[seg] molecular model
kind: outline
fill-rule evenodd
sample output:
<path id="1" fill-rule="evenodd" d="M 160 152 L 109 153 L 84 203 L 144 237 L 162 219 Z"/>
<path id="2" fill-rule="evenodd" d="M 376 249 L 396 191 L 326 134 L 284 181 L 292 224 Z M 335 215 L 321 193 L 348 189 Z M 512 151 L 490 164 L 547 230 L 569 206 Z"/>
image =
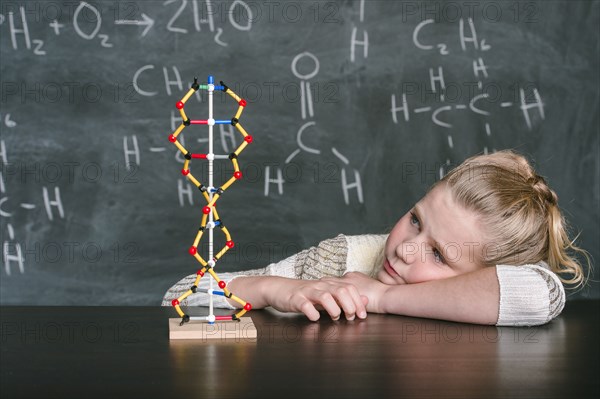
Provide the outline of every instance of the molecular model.
<path id="1" fill-rule="evenodd" d="M 235 320 L 239 321 L 241 316 L 251 309 L 251 304 L 236 296 L 227 289 L 225 282 L 221 280 L 214 270 L 215 264 L 226 252 L 234 246 L 230 233 L 221 220 L 216 208 L 216 202 L 220 197 L 234 182 L 242 177 L 239 167 L 237 158 L 247 145 L 252 142 L 252 136 L 248 134 L 238 121 L 247 103 L 237 95 L 221 81 L 219 85 L 215 85 L 213 76 L 208 76 L 207 84 L 199 85 L 196 77 L 189 91 L 176 105 L 184 122 L 169 136 L 169 141 L 173 143 L 183 155 L 185 160 L 182 172 L 202 193 L 207 203 L 202 209 L 203 215 L 201 221 L 201 225 L 189 252 L 203 267 L 197 271 L 196 280 L 189 290 L 171 302 L 181 318 L 180 326 L 192 320 L 206 320 L 210 325 L 216 321 Z M 213 153 L 213 126 L 220 124 L 232 124 L 242 135 L 245 139 L 234 152 L 228 155 L 217 155 Z M 209 133 L 209 148 L 207 154 L 191 153 L 177 139 L 178 135 L 189 125 L 207 125 Z M 215 90 L 220 90 L 230 95 L 239 105 L 237 112 L 233 118 L 226 120 L 215 120 L 213 116 L 213 95 Z M 180 306 L 180 302 L 195 292 L 203 292 L 210 295 L 209 315 L 205 317 L 191 317 L 183 312 Z M 184 110 L 185 103 L 198 89 L 207 90 L 208 94 L 208 120 L 190 120 Z M 241 304 L 243 308 L 236 314 L 229 316 L 214 316 L 213 311 L 213 295 L 225 296 L 232 299 Z M 213 181 L 213 160 L 218 159 L 227 159 L 231 160 L 234 170 L 233 176 L 226 183 L 219 187 L 215 187 Z M 204 159 L 208 161 L 208 186 L 203 185 L 192 173 L 190 169 L 190 163 L 192 159 Z M 226 242 L 223 248 L 213 257 L 213 229 L 218 226 L 226 237 Z M 200 280 L 208 272 L 223 291 L 212 289 L 213 280 L 210 283 L 210 289 L 200 291 L 197 287 Z M 204 234 L 208 230 L 209 235 L 208 262 L 198 252 L 198 246 Z"/>

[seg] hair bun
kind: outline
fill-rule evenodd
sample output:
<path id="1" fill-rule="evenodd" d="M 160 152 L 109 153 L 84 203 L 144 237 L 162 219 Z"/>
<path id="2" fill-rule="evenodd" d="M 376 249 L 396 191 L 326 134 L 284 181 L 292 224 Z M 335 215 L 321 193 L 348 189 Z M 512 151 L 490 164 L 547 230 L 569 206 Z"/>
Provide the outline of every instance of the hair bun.
<path id="1" fill-rule="evenodd" d="M 547 202 L 553 205 L 557 205 L 558 197 L 554 191 L 550 189 L 543 177 L 536 174 L 534 176 L 528 179 L 533 188 L 537 193 L 542 200 Z"/>

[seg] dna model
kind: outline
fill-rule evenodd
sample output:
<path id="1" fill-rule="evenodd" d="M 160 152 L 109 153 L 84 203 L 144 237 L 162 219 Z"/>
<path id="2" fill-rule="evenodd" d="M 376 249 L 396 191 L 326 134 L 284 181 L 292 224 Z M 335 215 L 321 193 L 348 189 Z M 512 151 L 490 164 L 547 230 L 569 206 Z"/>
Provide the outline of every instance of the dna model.
<path id="1" fill-rule="evenodd" d="M 221 81 L 219 85 L 214 85 L 214 76 L 208 76 L 207 84 L 199 84 L 196 77 L 190 89 L 176 105 L 182 117 L 182 123 L 169 137 L 169 141 L 175 145 L 185 158 L 184 165 L 181 173 L 199 189 L 206 201 L 206 205 L 202 209 L 203 214 L 200 227 L 192 245 L 188 251 L 202 266 L 197 272 L 196 280 L 191 288 L 171 303 L 181 318 L 180 326 L 192 320 L 202 320 L 212 324 L 216 321 L 239 320 L 241 316 L 252 308 L 251 304 L 236 296 L 228 290 L 225 282 L 219 278 L 214 269 L 217 262 L 230 249 L 234 247 L 234 243 L 228 230 L 219 216 L 216 206 L 216 202 L 233 183 L 242 178 L 242 173 L 239 168 L 238 157 L 241 153 L 253 140 L 240 123 L 240 118 L 247 104 L 245 100 L 240 97 Z M 232 124 L 245 139 L 230 155 L 218 155 L 213 153 L 213 127 L 220 124 Z M 178 138 L 184 129 L 191 125 L 208 125 L 208 153 L 193 153 L 187 150 Z M 216 90 L 224 91 L 238 103 L 238 109 L 233 118 L 222 120 L 213 119 L 213 97 Z M 203 292 L 210 295 L 209 316 L 197 317 L 186 315 L 181 308 L 181 302 L 186 298 L 196 292 Z M 192 120 L 188 118 L 184 110 L 185 104 L 197 90 L 206 90 L 208 94 L 208 118 L 203 120 Z M 242 307 L 241 311 L 229 316 L 215 316 L 213 312 L 213 295 L 224 296 L 238 302 Z M 234 171 L 230 179 L 221 186 L 214 186 L 214 177 L 213 162 L 218 159 L 229 159 L 232 163 Z M 195 177 L 190 168 L 190 164 L 193 159 L 200 159 L 208 161 L 208 185 L 204 185 Z M 226 241 L 222 249 L 214 256 L 214 248 L 213 231 L 217 226 L 224 233 Z M 198 247 L 205 232 L 208 232 L 208 261 L 199 254 Z M 205 290 L 198 289 L 198 284 L 207 271 L 212 277 L 209 289 Z M 213 280 L 217 283 L 221 291 L 212 288 Z"/>

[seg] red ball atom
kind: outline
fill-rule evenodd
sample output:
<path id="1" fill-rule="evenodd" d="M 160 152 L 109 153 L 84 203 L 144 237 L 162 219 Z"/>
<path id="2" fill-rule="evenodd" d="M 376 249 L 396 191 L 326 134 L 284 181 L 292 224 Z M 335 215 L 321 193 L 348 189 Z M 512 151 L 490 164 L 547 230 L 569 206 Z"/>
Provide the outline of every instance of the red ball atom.
<path id="1" fill-rule="evenodd" d="M 184 103 L 180 101 L 176 103 L 176 108 L 178 109 L 182 109 L 184 107 Z"/>
<path id="2" fill-rule="evenodd" d="M 181 172 L 183 175 L 188 175 L 190 172 L 190 170 L 188 169 L 182 169 Z"/>
<path id="3" fill-rule="evenodd" d="M 198 270 L 197 272 L 197 276 L 198 275 L 202 276 L 200 277 L 204 276 L 204 272 L 202 270 Z"/>
<path id="4" fill-rule="evenodd" d="M 232 241 L 227 241 L 226 244 L 227 247 L 232 248 L 234 247 L 234 242 Z"/>
<path id="5" fill-rule="evenodd" d="M 172 306 L 176 306 L 179 305 L 179 301 L 176 299 L 175 298 L 172 302 Z"/>
<path id="6" fill-rule="evenodd" d="M 175 136 L 174 135 L 170 135 L 169 137 L 169 141 L 173 143 L 177 140 Z"/>
<path id="7" fill-rule="evenodd" d="M 239 171 L 235 171 L 237 172 L 234 172 L 234 177 L 237 179 L 241 179 L 242 175 L 243 174 Z"/>
<path id="8" fill-rule="evenodd" d="M 222 281 L 219 281 L 218 285 L 221 289 L 225 288 L 226 284 L 225 282 L 221 280 Z"/>
<path id="9" fill-rule="evenodd" d="M 248 144 L 252 143 L 253 139 L 254 138 L 250 135 L 247 135 L 244 139 Z"/>
<path id="10" fill-rule="evenodd" d="M 203 214 L 209 214 L 211 212 L 211 208 L 207 206 L 206 206 L 204 207 L 203 208 Z"/>
<path id="11" fill-rule="evenodd" d="M 253 308 L 252 307 L 250 303 L 246 303 L 244 306 L 244 310 L 249 311 Z"/>
<path id="12" fill-rule="evenodd" d="M 246 100 L 242 99 L 239 101 L 239 105 L 243 107 L 245 107 L 247 104 Z"/>
<path id="13" fill-rule="evenodd" d="M 196 247 L 192 246 L 191 246 L 188 251 L 190 255 L 194 255 L 198 252 L 197 251 Z"/>

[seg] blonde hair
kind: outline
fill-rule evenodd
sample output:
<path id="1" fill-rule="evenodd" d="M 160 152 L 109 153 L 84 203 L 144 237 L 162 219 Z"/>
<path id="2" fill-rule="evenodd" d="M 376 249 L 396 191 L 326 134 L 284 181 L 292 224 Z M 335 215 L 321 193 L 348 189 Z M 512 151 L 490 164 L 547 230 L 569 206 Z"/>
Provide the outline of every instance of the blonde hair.
<path id="1" fill-rule="evenodd" d="M 480 155 L 469 158 L 456 168 L 450 171 L 436 186 L 443 183 L 450 189 L 454 199 L 466 208 L 475 212 L 480 216 L 486 241 L 482 260 L 486 265 L 509 264 L 517 265 L 535 263 L 545 261 L 564 283 L 581 287 L 587 278 L 575 254 L 583 255 L 590 267 L 591 263 L 588 253 L 575 245 L 569 237 L 565 220 L 558 206 L 558 197 L 541 176 L 537 175 L 526 159 L 513 151 L 506 150 L 487 155 Z"/>

